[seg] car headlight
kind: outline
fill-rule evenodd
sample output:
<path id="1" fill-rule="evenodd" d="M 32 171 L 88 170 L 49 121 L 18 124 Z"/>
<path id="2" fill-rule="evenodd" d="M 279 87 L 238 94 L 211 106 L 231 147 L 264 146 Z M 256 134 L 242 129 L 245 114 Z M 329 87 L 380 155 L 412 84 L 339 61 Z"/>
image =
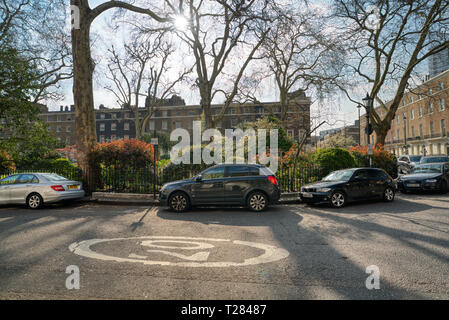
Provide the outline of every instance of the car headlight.
<path id="1" fill-rule="evenodd" d="M 438 181 L 435 179 L 429 179 L 424 182 L 431 183 L 435 183 Z"/>
<path id="2" fill-rule="evenodd" d="M 328 188 L 319 188 L 318 187 L 317 192 L 324 193 L 328 192 L 332 189 Z"/>

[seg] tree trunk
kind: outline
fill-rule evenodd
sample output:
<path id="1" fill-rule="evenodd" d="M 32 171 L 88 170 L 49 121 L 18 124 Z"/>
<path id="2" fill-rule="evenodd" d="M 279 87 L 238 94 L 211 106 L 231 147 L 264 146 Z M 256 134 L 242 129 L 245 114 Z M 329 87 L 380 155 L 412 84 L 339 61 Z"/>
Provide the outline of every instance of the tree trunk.
<path id="1" fill-rule="evenodd" d="M 89 14 L 90 10 L 87 0 L 71 0 L 71 5 L 76 5 L 79 9 L 80 29 L 72 29 L 72 41 L 73 69 L 74 75 L 73 90 L 75 109 L 75 123 L 78 165 L 82 169 L 84 178 L 88 183 L 90 189 L 93 181 L 89 176 L 92 176 L 93 171 L 89 163 L 88 156 L 96 142 L 96 132 L 94 106 L 93 91 L 93 77 L 94 65 L 91 57 L 90 44 L 90 27 Z"/>

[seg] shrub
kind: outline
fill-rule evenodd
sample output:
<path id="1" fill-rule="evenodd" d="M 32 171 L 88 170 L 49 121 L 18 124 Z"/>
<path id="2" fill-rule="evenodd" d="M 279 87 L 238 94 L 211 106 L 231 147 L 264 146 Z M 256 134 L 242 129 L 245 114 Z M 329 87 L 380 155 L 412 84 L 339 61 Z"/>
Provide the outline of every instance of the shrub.
<path id="1" fill-rule="evenodd" d="M 7 150 L 0 149 L 0 172 L 6 172 L 10 171 L 15 170 L 15 164 L 11 156 L 5 151 Z"/>
<path id="2" fill-rule="evenodd" d="M 394 178 L 398 177 L 397 176 L 397 161 L 395 156 L 389 152 L 385 150 L 383 144 L 376 144 L 373 149 L 373 158 L 372 156 L 373 167 L 379 168 L 383 169 Z M 362 167 L 369 167 L 369 163 L 368 146 L 355 146 L 350 151 L 356 162 L 357 166 Z"/>
<path id="3" fill-rule="evenodd" d="M 320 149 L 312 156 L 313 162 L 320 166 L 323 172 L 329 172 L 335 170 L 343 169 L 348 168 L 355 167 L 356 163 L 353 157 L 348 150 L 340 148 L 328 148 L 324 149 Z"/>
<path id="4" fill-rule="evenodd" d="M 107 143 L 97 144 L 94 149 L 89 155 L 89 160 L 97 166 L 101 164 L 107 167 L 113 167 L 118 169 L 131 168 L 137 169 L 154 165 L 153 164 L 154 149 L 151 144 L 135 139 L 125 139 L 123 140 L 119 140 Z"/>

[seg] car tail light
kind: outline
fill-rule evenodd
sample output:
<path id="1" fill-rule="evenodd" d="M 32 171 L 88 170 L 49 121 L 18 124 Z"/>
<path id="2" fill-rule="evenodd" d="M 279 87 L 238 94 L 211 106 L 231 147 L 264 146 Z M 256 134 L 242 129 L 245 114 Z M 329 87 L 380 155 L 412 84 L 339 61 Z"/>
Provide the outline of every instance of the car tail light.
<path id="1" fill-rule="evenodd" d="M 64 187 L 61 185 L 55 185 L 50 187 L 52 188 L 52 189 L 59 192 L 64 191 L 65 191 Z"/>
<path id="2" fill-rule="evenodd" d="M 268 176 L 269 181 L 273 184 L 277 186 L 278 184 L 278 182 L 275 176 Z"/>

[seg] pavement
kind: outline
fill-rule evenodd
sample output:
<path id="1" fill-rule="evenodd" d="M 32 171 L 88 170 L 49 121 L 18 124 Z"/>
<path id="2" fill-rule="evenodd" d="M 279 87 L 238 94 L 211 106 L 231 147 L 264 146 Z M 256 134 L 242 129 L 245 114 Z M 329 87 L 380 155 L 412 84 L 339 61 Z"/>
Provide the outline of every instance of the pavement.
<path id="1" fill-rule="evenodd" d="M 375 201 L 351 204 L 338 210 L 322 205 L 313 207 L 302 204 L 277 205 L 262 213 L 254 213 L 241 208 L 200 208 L 181 214 L 176 214 L 163 207 L 135 204 L 101 204 L 94 202 L 79 202 L 52 205 L 36 211 L 20 206 L 0 207 L 0 299 L 147 299 L 164 300 L 187 299 L 407 299 L 449 299 L 449 195 L 426 194 L 414 195 L 398 195 L 393 204 Z M 78 280 L 80 285 L 79 289 L 73 288 Z"/>

